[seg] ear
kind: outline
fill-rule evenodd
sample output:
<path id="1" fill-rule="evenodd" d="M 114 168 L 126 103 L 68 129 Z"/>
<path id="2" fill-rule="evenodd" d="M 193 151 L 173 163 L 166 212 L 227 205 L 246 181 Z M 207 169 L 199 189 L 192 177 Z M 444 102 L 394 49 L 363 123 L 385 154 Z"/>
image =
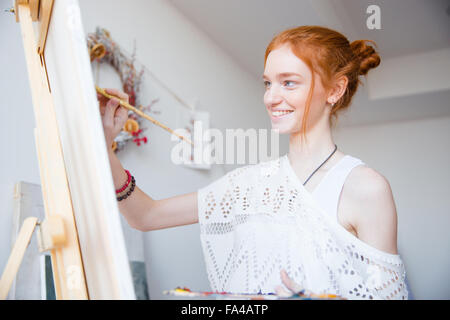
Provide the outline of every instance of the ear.
<path id="1" fill-rule="evenodd" d="M 348 82 L 348 78 L 344 75 L 345 76 L 342 76 L 336 80 L 334 86 L 331 90 L 326 101 L 330 104 L 334 105 L 344 94 L 347 87 Z"/>

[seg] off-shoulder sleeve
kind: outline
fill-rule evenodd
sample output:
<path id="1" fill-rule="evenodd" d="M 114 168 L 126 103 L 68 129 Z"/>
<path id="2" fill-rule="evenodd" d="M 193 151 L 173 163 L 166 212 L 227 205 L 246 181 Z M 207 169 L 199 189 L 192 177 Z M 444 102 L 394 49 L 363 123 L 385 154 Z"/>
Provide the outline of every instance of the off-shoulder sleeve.
<path id="1" fill-rule="evenodd" d="M 233 182 L 231 178 L 231 172 L 228 173 L 198 190 L 197 194 L 198 198 L 198 217 L 200 225 L 211 222 L 217 221 L 230 220 L 233 210 L 233 202 L 231 190 L 233 185 Z"/>
<path id="2" fill-rule="evenodd" d="M 346 230 L 335 221 L 331 221 L 325 214 L 322 215 L 327 218 L 323 220 L 322 239 L 328 243 L 329 248 L 324 250 L 323 259 L 326 261 L 329 268 L 334 274 L 340 289 L 340 295 L 350 299 L 399 299 L 404 300 L 408 299 L 408 291 L 406 285 L 406 269 L 400 255 L 388 253 L 380 250 L 362 241 Z"/>
<path id="3" fill-rule="evenodd" d="M 197 194 L 198 206 L 198 218 L 201 226 L 212 223 L 224 223 L 231 222 L 234 218 L 237 211 L 244 209 L 248 206 L 249 198 L 246 192 L 250 190 L 251 181 L 253 181 L 251 174 L 251 165 L 237 168 L 232 170 L 216 180 L 198 190 Z"/>
<path id="4" fill-rule="evenodd" d="M 351 250 L 353 254 L 350 258 L 354 269 L 362 276 L 361 281 L 355 288 L 350 289 L 351 295 L 356 298 L 361 298 L 364 292 L 363 289 L 373 295 L 375 299 L 393 299 L 408 300 L 408 291 L 406 285 L 406 270 L 400 255 L 395 255 L 380 251 L 365 244 L 360 242 L 360 245 L 352 245 Z M 359 293 L 357 288 L 361 288 Z"/>
<path id="5" fill-rule="evenodd" d="M 235 236 L 234 232 L 236 225 L 243 213 L 247 212 L 251 198 L 252 187 L 251 166 L 245 166 L 233 170 L 197 191 L 198 203 L 198 216 L 200 228 L 200 238 L 204 255 L 206 268 L 212 291 L 225 291 L 227 283 L 229 279 L 224 275 L 229 273 L 233 258 L 236 253 L 234 248 Z"/>

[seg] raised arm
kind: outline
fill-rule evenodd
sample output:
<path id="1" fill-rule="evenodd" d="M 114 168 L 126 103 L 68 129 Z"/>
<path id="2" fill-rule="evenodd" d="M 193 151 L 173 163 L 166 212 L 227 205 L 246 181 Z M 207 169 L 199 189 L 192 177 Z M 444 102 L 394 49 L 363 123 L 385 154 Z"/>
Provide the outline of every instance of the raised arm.
<path id="1" fill-rule="evenodd" d="M 143 231 L 148 231 L 190 224 L 198 222 L 197 203 L 197 192 L 171 197 L 166 199 L 158 200 L 153 199 L 145 193 L 137 186 L 130 196 L 123 200 L 118 202 L 119 209 L 131 227 Z M 105 137 L 107 145 L 111 146 L 114 139 L 121 130 L 128 117 L 128 113 L 126 109 L 118 104 L 116 99 L 109 100 L 98 94 Z M 127 175 L 119 160 L 112 149 L 108 147 L 108 153 L 115 189 L 119 189 L 127 180 Z M 128 101 L 128 96 L 124 93 L 114 89 L 105 89 L 111 94 Z"/>

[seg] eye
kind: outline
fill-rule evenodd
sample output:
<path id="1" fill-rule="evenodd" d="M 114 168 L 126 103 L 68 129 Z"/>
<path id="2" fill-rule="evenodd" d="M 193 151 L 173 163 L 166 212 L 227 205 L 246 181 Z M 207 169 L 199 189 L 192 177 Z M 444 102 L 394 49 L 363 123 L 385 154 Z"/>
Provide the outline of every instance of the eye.
<path id="1" fill-rule="evenodd" d="M 267 89 L 270 85 L 270 82 L 268 81 L 264 81 L 263 83 L 265 88 Z"/>
<path id="2" fill-rule="evenodd" d="M 295 83 L 296 82 L 292 81 L 286 80 L 288 81 L 284 81 L 284 84 L 288 87 L 292 87 Z M 291 84 L 293 85 L 288 85 Z"/>

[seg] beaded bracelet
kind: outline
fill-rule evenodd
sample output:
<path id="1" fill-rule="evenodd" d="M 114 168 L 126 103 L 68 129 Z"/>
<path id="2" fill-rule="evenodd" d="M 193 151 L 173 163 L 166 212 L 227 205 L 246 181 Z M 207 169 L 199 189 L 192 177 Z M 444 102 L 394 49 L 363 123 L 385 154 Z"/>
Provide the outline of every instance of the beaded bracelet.
<path id="1" fill-rule="evenodd" d="M 129 185 L 131 181 L 131 175 L 129 171 L 125 169 L 125 171 L 127 174 L 127 181 L 120 189 L 116 189 L 116 194 L 118 194 L 125 190 Z"/>
<path id="2" fill-rule="evenodd" d="M 119 197 L 125 195 L 131 188 L 134 183 L 135 185 L 135 181 L 133 175 L 131 181 L 131 182 L 126 189 L 121 192 L 116 194 L 116 197 Z"/>
<path id="3" fill-rule="evenodd" d="M 124 200 L 125 199 L 129 196 L 130 196 L 133 191 L 134 191 L 135 187 L 135 180 L 133 176 L 131 176 L 131 182 L 130 187 L 126 189 L 121 193 L 117 196 L 117 200 L 120 201 Z"/>

